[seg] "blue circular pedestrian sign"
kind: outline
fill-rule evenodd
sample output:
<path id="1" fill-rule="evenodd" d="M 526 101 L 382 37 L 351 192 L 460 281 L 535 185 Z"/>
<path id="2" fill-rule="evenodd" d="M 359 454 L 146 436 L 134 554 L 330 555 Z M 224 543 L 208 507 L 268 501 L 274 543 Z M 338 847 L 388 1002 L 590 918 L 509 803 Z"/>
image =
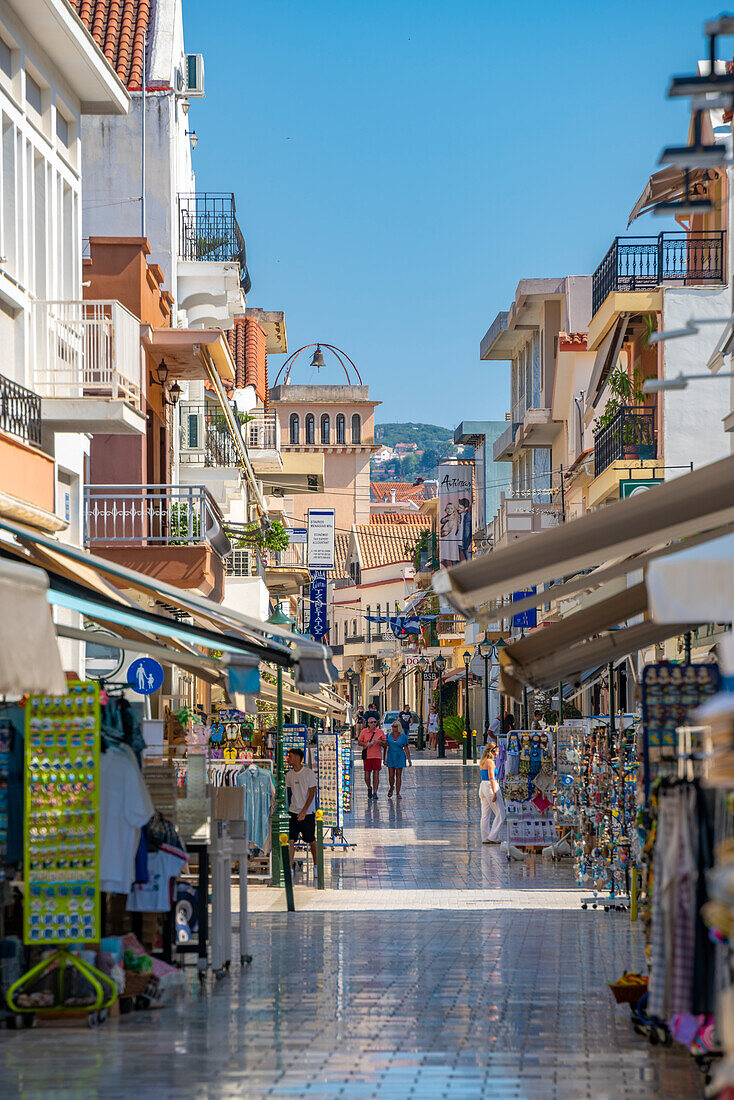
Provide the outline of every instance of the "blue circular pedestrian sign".
<path id="1" fill-rule="evenodd" d="M 162 687 L 164 678 L 164 671 L 162 666 L 157 660 L 147 657 L 141 657 L 130 664 L 127 673 L 127 682 L 132 689 L 141 695 L 149 695 L 154 693 Z"/>

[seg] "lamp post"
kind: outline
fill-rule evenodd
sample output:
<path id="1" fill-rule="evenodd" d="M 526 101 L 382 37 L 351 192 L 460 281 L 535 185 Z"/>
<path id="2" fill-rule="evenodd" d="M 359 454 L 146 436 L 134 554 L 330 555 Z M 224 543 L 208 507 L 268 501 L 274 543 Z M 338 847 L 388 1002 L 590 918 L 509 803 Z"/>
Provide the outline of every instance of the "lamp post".
<path id="1" fill-rule="evenodd" d="M 489 641 L 486 630 L 484 640 L 478 643 L 477 649 L 480 656 L 484 662 L 484 684 L 485 706 L 484 741 L 486 743 L 488 739 L 488 734 L 490 722 L 489 713 L 490 706 L 489 683 L 489 663 L 490 657 L 494 656 L 495 650 L 495 646 Z"/>
<path id="2" fill-rule="evenodd" d="M 420 675 L 420 693 L 418 701 L 418 714 L 419 718 L 418 731 L 418 743 L 417 747 L 420 752 L 424 749 L 424 735 L 423 710 L 425 691 L 424 685 L 425 683 L 425 673 L 428 669 L 429 663 L 425 656 L 422 656 L 418 663 L 418 671 Z"/>
<path id="3" fill-rule="evenodd" d="M 388 708 L 387 685 L 387 679 L 390 667 L 389 663 L 385 659 L 380 666 L 384 676 L 384 695 L 383 718 Z"/>
<path id="4" fill-rule="evenodd" d="M 469 709 L 469 667 L 471 659 L 471 653 L 466 649 L 463 654 L 463 658 L 465 669 L 465 735 L 463 739 L 463 763 L 467 764 L 469 740 L 471 732 Z"/>
<path id="5" fill-rule="evenodd" d="M 276 671 L 277 681 L 277 705 L 276 738 L 274 757 L 276 792 L 276 813 L 272 815 L 271 830 L 271 863 L 272 869 L 271 886 L 280 886 L 283 879 L 283 870 L 277 854 L 281 849 L 279 837 L 282 832 L 288 833 L 289 822 L 286 799 L 285 776 L 283 753 L 283 689 L 282 668 L 279 664 Z M 283 627 L 292 627 L 294 620 L 281 611 L 279 605 L 266 622 L 270 624 Z"/>
<path id="6" fill-rule="evenodd" d="M 446 667 L 446 659 L 440 655 L 434 659 L 433 666 L 438 675 L 439 705 L 438 755 L 438 759 L 444 759 L 446 755 L 445 750 L 445 742 L 443 720 L 442 677 Z"/>

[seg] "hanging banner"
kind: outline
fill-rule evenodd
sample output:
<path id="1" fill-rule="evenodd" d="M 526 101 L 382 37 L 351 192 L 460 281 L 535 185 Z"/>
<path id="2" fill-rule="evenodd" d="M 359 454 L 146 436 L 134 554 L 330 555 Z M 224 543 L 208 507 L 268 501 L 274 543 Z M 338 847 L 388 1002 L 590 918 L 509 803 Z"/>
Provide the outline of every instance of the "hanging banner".
<path id="1" fill-rule="evenodd" d="M 438 464 L 439 504 L 438 524 L 439 528 L 439 554 L 442 566 L 448 567 L 470 559 L 472 555 L 472 465 L 446 464 Z"/>
<path id="2" fill-rule="evenodd" d="M 330 570 L 334 568 L 335 523 L 335 509 L 308 509 L 307 530 L 307 564 L 309 569 L 324 570 Z"/>
<path id="3" fill-rule="evenodd" d="M 322 569 L 311 569 L 309 634 L 317 641 L 321 641 L 327 631 L 327 588 L 326 571 Z"/>
<path id="4" fill-rule="evenodd" d="M 513 615 L 512 623 L 515 630 L 529 630 L 534 629 L 537 625 L 537 608 L 530 608 L 518 614 Z M 536 586 L 513 593 L 513 601 L 519 601 L 527 597 L 536 593 Z"/>

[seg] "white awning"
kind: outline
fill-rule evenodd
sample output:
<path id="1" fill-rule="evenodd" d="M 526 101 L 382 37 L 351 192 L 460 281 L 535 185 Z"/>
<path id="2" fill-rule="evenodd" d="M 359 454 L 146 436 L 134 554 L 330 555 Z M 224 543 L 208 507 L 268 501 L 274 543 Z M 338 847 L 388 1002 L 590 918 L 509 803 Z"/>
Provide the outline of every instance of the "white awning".
<path id="1" fill-rule="evenodd" d="M 728 623 L 734 621 L 734 533 L 701 545 L 686 549 L 650 564 L 647 571 L 646 580 L 650 608 L 656 621 L 666 623 L 686 620 L 693 622 Z"/>
<path id="2" fill-rule="evenodd" d="M 7 560 L 0 560 L 0 692 L 13 695 L 34 694 L 66 695 L 67 688 L 50 609 L 47 599 L 48 577 L 44 571 L 35 567 Z"/>

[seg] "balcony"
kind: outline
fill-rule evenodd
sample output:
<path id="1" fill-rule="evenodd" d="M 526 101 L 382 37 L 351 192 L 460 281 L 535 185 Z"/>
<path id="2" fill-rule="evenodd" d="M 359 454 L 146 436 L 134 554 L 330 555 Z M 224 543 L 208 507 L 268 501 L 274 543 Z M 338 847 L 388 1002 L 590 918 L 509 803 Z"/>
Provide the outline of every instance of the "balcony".
<path id="1" fill-rule="evenodd" d="M 186 405 L 181 406 L 180 441 L 180 457 L 182 462 L 188 465 L 209 468 L 237 468 L 242 464 L 227 421 L 221 408 L 217 405 Z"/>
<path id="2" fill-rule="evenodd" d="M 610 293 L 620 291 L 625 292 L 648 291 L 668 283 L 683 285 L 722 284 L 725 280 L 725 231 L 703 232 L 664 232 L 655 237 L 616 237 L 592 278 L 592 316 L 596 314 Z"/>
<path id="3" fill-rule="evenodd" d="M 612 423 L 595 435 L 594 460 L 595 477 L 597 477 L 613 463 L 620 460 L 643 460 L 656 458 L 656 450 L 654 416 L 654 408 L 625 406 L 621 408 Z"/>
<path id="4" fill-rule="evenodd" d="M 66 527 L 67 523 L 54 515 L 55 478 L 55 466 L 53 458 L 41 450 L 41 400 L 36 393 L 0 375 L 0 514 L 54 532 Z"/>
<path id="5" fill-rule="evenodd" d="M 26 443 L 41 446 L 41 399 L 36 393 L 0 375 L 0 430 Z"/>
<path id="6" fill-rule="evenodd" d="M 142 409 L 142 358 L 139 320 L 116 300 L 103 301 L 39 301 L 34 304 L 32 323 L 32 385 L 43 399 L 43 419 L 59 431 L 111 434 L 144 434 L 145 419 Z"/>
<path id="7" fill-rule="evenodd" d="M 144 485 L 90 485 L 85 489 L 84 510 L 84 541 L 88 548 L 104 557 L 184 589 L 193 589 L 218 601 L 222 600 L 224 579 L 224 560 L 231 552 L 231 545 L 223 527 L 222 515 L 214 500 L 204 486 Z"/>
<path id="8" fill-rule="evenodd" d="M 243 429 L 243 434 L 253 468 L 257 473 L 280 472 L 283 467 L 281 452 L 281 438 L 278 418 L 274 411 L 255 410 L 248 414 Z"/>
<path id="9" fill-rule="evenodd" d="M 503 493 L 501 506 L 493 521 L 492 528 L 493 536 L 492 541 L 494 550 L 520 540 L 530 535 L 557 525 L 561 520 L 561 507 L 557 504 L 542 501 L 529 495 L 506 498 Z"/>
<path id="10" fill-rule="evenodd" d="M 245 312 L 245 297 L 251 285 L 246 263 L 245 241 L 236 218 L 234 194 L 201 192 L 178 195 L 179 238 L 177 274 L 180 306 L 187 312 L 190 326 L 229 329 L 234 325 L 234 318 Z"/>
<path id="11" fill-rule="evenodd" d="M 281 596 L 298 594 L 303 586 L 310 583 L 310 572 L 305 561 L 305 546 L 301 544 L 290 544 L 284 551 L 264 550 L 263 555 L 263 563 L 265 567 L 265 582 L 269 591 L 273 594 Z"/>

